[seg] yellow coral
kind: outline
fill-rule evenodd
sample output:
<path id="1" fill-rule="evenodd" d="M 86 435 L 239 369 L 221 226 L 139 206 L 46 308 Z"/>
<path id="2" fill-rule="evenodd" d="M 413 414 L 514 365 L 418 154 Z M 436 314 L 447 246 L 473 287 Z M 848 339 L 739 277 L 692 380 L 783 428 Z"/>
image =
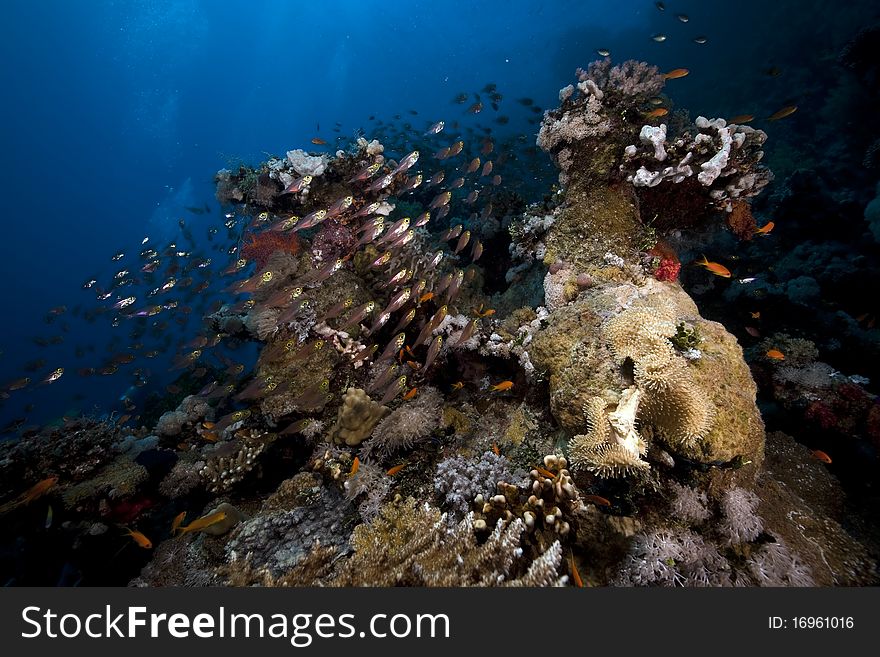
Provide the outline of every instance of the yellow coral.
<path id="1" fill-rule="evenodd" d="M 712 402 L 694 382 L 686 361 L 674 348 L 668 338 L 675 336 L 677 318 L 674 306 L 668 300 L 648 297 L 606 322 L 603 332 L 618 360 L 629 358 L 634 362 L 635 383 L 645 394 L 639 409 L 639 420 L 657 430 L 660 436 L 676 445 L 693 445 L 711 430 L 715 412 Z"/>
<path id="2" fill-rule="evenodd" d="M 370 435 L 376 425 L 389 411 L 388 407 L 379 404 L 371 399 L 361 388 L 349 388 L 344 396 L 343 403 L 338 410 L 337 421 L 331 431 L 331 440 L 336 443 L 351 446 L 357 446 Z"/>
<path id="3" fill-rule="evenodd" d="M 630 357 L 634 362 L 647 353 L 673 349 L 667 338 L 676 334 L 676 314 L 673 305 L 665 299 L 659 299 L 652 303 L 647 300 L 636 302 L 628 309 L 607 321 L 603 328 L 604 335 L 610 344 L 613 352 L 620 361 Z"/>

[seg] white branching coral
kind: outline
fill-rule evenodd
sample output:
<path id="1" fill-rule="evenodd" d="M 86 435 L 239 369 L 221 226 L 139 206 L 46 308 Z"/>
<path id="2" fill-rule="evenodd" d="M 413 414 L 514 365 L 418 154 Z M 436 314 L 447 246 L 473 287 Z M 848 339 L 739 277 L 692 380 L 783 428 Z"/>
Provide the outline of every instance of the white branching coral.
<path id="1" fill-rule="evenodd" d="M 639 135 L 641 146 L 632 144 L 624 148 L 622 170 L 627 176 L 627 180 L 637 187 L 653 187 L 665 182 L 679 183 L 694 176 L 702 186 L 709 189 L 709 196 L 717 207 L 729 210 L 733 201 L 757 195 L 772 179 L 771 171 L 759 164 L 763 156 L 762 148 L 767 136 L 765 132 L 743 125 L 727 124 L 724 119 L 709 119 L 701 116 L 696 119 L 693 127 L 674 139 L 667 140 L 667 127 L 664 123 L 659 126 L 644 125 Z"/>

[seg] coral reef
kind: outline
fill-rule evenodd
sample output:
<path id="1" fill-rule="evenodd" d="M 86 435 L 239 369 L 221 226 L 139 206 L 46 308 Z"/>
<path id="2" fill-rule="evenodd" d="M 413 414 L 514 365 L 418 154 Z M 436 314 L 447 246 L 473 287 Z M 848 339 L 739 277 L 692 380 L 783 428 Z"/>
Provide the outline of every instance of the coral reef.
<path id="1" fill-rule="evenodd" d="M 775 299 L 805 310 L 825 299 L 825 288 L 852 285 L 844 248 L 817 230 L 812 241 L 780 254 L 774 272 L 753 274 L 731 255 L 729 281 L 688 265 L 708 239 L 725 240 L 739 259 L 771 242 L 762 193 L 773 176 L 763 164 L 765 132 L 722 120 L 666 112 L 665 75 L 645 62 L 594 61 L 560 92 L 558 108 L 535 112 L 536 144 L 558 168 L 558 184 L 526 193 L 524 180 L 540 181 L 519 143 L 487 130 L 473 145 L 435 133 L 338 137 L 330 153 L 292 149 L 256 165 L 218 171 L 215 185 L 231 240 L 220 300 L 198 309 L 205 321 L 196 339 L 180 342 L 174 367 L 185 372 L 135 428 L 83 418 L 31 433 L 0 450 L 4 518 L 16 529 L 40 525 L 48 503 L 67 517 L 57 531 L 74 543 L 89 540 L 120 543 L 112 527 L 124 523 L 155 541 L 153 552 L 137 551 L 138 586 L 553 586 L 571 584 L 644 586 L 802 586 L 877 583 L 876 569 L 864 529 L 850 518 L 853 504 L 833 474 L 841 443 L 854 455 L 880 445 L 880 410 L 864 376 L 841 374 L 825 343 L 770 323 Z M 712 294 L 754 315 L 742 344 L 702 306 Z M 773 402 L 764 411 L 798 418 L 798 440 L 766 432 L 756 400 L 759 384 Z M 834 321 L 851 334 L 873 331 L 869 312 L 842 304 Z M 151 313 L 179 308 L 169 296 L 160 305 L 116 318 L 158 332 Z M 880 225 L 873 202 L 864 211 L 861 233 Z M 168 289 L 191 285 L 174 263 Z M 177 533 L 183 511 L 205 525 Z M 783 192 L 779 206 L 789 217 L 802 211 Z"/>

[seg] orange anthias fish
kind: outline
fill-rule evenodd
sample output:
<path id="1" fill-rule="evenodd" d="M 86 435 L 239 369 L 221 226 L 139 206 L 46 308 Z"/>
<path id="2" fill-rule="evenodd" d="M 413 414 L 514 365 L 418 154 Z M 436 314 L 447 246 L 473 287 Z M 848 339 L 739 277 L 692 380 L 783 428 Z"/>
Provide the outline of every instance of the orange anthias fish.
<path id="1" fill-rule="evenodd" d="M 225 511 L 219 511 L 199 518 L 188 525 L 180 527 L 179 530 L 181 536 L 192 531 L 199 531 L 213 525 L 225 520 L 227 515 Z"/>
<path id="2" fill-rule="evenodd" d="M 489 317 L 495 314 L 495 309 L 489 309 L 483 310 L 484 305 L 482 303 L 478 309 L 472 309 L 475 315 L 481 318 Z"/>
<path id="3" fill-rule="evenodd" d="M 315 145 L 326 145 L 327 143 L 326 141 L 318 137 L 316 137 L 311 139 L 311 143 Z"/>
<path id="4" fill-rule="evenodd" d="M 770 221 L 762 227 L 755 229 L 755 234 L 762 235 L 767 235 L 772 231 L 775 226 L 775 222 Z"/>
<path id="5" fill-rule="evenodd" d="M 359 469 L 360 462 L 359 457 L 355 456 L 349 473 L 349 477 L 356 475 Z"/>
<path id="6" fill-rule="evenodd" d="M 826 464 L 831 464 L 832 460 L 830 456 L 822 450 L 812 450 L 812 455 L 818 460 Z"/>
<path id="7" fill-rule="evenodd" d="M 650 111 L 645 114 L 645 118 L 657 118 L 662 117 L 667 115 L 669 111 L 667 108 L 657 108 Z"/>
<path id="8" fill-rule="evenodd" d="M 506 391 L 511 389 L 514 385 L 513 381 L 507 380 L 494 385 L 490 387 L 490 391 Z"/>
<path id="9" fill-rule="evenodd" d="M 141 532 L 136 530 L 132 530 L 126 527 L 127 532 L 124 536 L 131 536 L 135 543 L 140 547 L 146 549 L 151 549 L 153 545 L 149 538 Z"/>
<path id="10" fill-rule="evenodd" d="M 492 445 L 492 449 L 493 453 L 497 456 L 501 456 L 500 450 L 496 442 L 493 441 Z"/>
<path id="11" fill-rule="evenodd" d="M 406 465 L 405 463 L 394 466 L 387 470 L 386 474 L 389 476 L 393 476 L 400 472 Z"/>
<path id="12" fill-rule="evenodd" d="M 756 312 L 751 312 L 750 314 L 753 319 L 760 319 L 761 315 L 760 311 L 754 311 Z"/>
<path id="13" fill-rule="evenodd" d="M 719 263 L 708 261 L 705 255 L 703 255 L 702 260 L 698 260 L 695 264 L 705 267 L 709 271 L 714 274 L 726 278 L 731 278 L 732 274 L 728 269 Z"/>
<path id="14" fill-rule="evenodd" d="M 542 467 L 539 466 L 535 468 L 537 472 L 546 478 L 551 479 L 556 479 L 556 474 Z"/>
<path id="15" fill-rule="evenodd" d="M 595 505 L 602 506 L 611 507 L 611 502 L 607 499 L 601 496 L 595 495 L 586 495 L 583 499 L 587 502 Z"/>
<path id="16" fill-rule="evenodd" d="M 187 511 L 183 511 L 177 515 L 173 520 L 171 528 L 171 535 L 174 536 L 176 532 L 180 529 L 182 523 L 185 518 Z"/>
<path id="17" fill-rule="evenodd" d="M 663 76 L 665 80 L 670 80 L 677 79 L 685 77 L 689 74 L 689 70 L 685 68 L 678 68 L 670 71 L 664 74 Z"/>
<path id="18" fill-rule="evenodd" d="M 573 582 L 575 587 L 582 588 L 584 587 L 584 584 L 576 566 L 573 555 L 573 553 L 570 553 L 570 565 Z"/>
<path id="19" fill-rule="evenodd" d="M 797 111 L 797 105 L 792 105 L 783 108 L 771 115 L 767 120 L 772 121 L 776 121 L 789 116 Z"/>
<path id="20" fill-rule="evenodd" d="M 743 124 L 751 122 L 755 119 L 754 115 L 748 114 L 741 115 L 732 116 L 728 121 L 729 124 Z"/>
<path id="21" fill-rule="evenodd" d="M 49 492 L 57 483 L 58 477 L 53 475 L 39 482 L 23 493 L 17 498 L 1 506 L 0 507 L 0 514 L 8 512 L 21 506 L 27 505 Z"/>
<path id="22" fill-rule="evenodd" d="M 766 356 L 771 359 L 781 361 L 785 359 L 785 355 L 779 350 L 775 349 L 771 349 L 766 352 Z"/>
<path id="23" fill-rule="evenodd" d="M 408 391 L 404 394 L 402 398 L 404 401 L 408 401 L 412 399 L 417 396 L 418 392 L 418 387 L 414 387 Z"/>

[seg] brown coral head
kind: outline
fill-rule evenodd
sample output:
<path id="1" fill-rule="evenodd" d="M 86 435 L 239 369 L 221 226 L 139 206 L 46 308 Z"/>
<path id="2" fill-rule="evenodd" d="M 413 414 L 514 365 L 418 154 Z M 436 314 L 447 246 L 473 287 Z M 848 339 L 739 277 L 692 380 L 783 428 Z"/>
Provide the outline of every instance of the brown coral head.
<path id="1" fill-rule="evenodd" d="M 730 211 L 727 214 L 726 221 L 732 232 L 741 240 L 747 241 L 752 239 L 757 228 L 757 223 L 751 211 L 750 204 L 742 200 L 732 202 Z"/>

